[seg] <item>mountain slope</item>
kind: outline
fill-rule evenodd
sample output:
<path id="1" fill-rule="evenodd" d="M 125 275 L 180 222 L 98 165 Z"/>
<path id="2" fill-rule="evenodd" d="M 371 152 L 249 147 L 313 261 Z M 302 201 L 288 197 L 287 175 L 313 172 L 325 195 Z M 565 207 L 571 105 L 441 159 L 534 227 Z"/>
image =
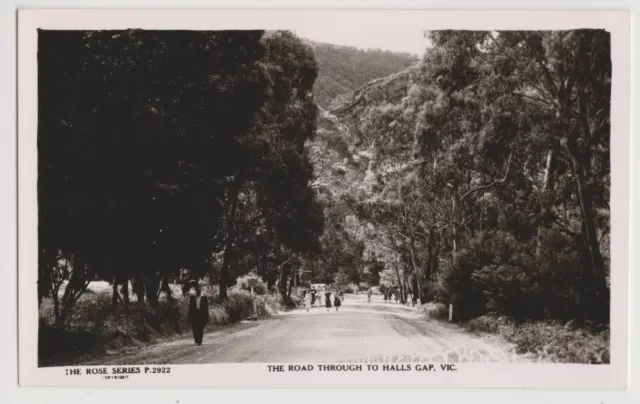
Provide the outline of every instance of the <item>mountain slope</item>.
<path id="1" fill-rule="evenodd" d="M 418 61 L 418 56 L 406 53 L 398 53 L 376 49 L 370 50 L 363 50 L 351 47 L 311 42 L 319 69 L 319 74 L 314 87 L 316 102 L 323 108 L 327 108 L 336 96 L 351 92 L 365 85 L 374 79 L 381 78 L 405 69 Z"/>

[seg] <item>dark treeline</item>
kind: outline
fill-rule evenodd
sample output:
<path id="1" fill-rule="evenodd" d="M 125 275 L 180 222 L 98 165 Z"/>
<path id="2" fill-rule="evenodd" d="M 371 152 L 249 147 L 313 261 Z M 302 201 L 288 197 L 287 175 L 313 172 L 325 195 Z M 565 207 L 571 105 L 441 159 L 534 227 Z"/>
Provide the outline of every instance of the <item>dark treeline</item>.
<path id="1" fill-rule="evenodd" d="M 400 99 L 361 101 L 335 109 L 359 139 L 350 143 L 324 135 L 320 140 L 333 147 L 335 165 L 347 161 L 342 170 L 327 173 L 322 183 L 331 184 L 332 206 L 343 228 L 351 228 L 351 237 L 364 243 L 361 261 L 386 267 L 379 275 L 381 287 L 399 290 L 404 301 L 411 295 L 420 302 L 434 300 L 454 304 L 457 319 L 470 319 L 493 311 L 519 320 L 554 319 L 609 324 L 609 288 L 610 102 L 611 80 L 610 34 L 599 30 L 578 30 L 574 31 L 506 32 L 440 31 L 429 33 L 431 44 L 419 66 L 411 71 L 407 92 Z M 342 270 L 354 282 L 360 278 Z"/>
<path id="2" fill-rule="evenodd" d="M 323 228 L 323 215 L 308 184 L 313 170 L 304 145 L 315 134 L 316 108 L 311 90 L 318 73 L 312 50 L 289 32 L 235 31 L 39 31 L 38 201 L 39 207 L 39 303 L 45 297 L 53 298 L 57 324 L 63 325 L 75 303 L 93 279 L 113 281 L 113 305 L 129 303 L 129 280 L 139 303 L 157 304 L 162 291 L 171 299 L 169 284 L 186 272 L 191 280 L 205 277 L 219 286 L 219 298 L 224 300 L 236 277 L 253 269 L 273 287 L 278 284 L 283 291 L 291 277 L 284 262 L 318 252 L 318 238 Z"/>

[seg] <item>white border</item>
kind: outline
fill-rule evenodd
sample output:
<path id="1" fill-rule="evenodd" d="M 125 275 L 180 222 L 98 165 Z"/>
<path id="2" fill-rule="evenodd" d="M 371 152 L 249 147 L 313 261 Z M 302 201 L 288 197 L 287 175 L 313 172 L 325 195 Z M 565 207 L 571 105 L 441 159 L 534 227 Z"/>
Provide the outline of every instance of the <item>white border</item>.
<path id="1" fill-rule="evenodd" d="M 303 373 L 274 374 L 265 372 L 265 365 L 253 364 L 173 366 L 174 374 L 170 377 L 133 377 L 117 386 L 180 386 L 343 387 L 486 387 L 621 388 L 627 385 L 628 264 L 629 204 L 629 174 L 630 14 L 623 12 L 458 12 L 398 11 L 277 11 L 95 10 L 22 10 L 19 16 L 18 35 L 18 86 L 19 90 L 18 110 L 19 238 L 19 277 L 20 385 L 73 386 L 116 386 L 94 379 L 65 377 L 59 368 L 37 368 L 37 304 L 35 283 L 37 276 L 37 250 L 36 161 L 37 71 L 36 57 L 37 41 L 36 28 L 63 29 L 118 29 L 134 27 L 152 29 L 295 29 L 296 24 L 323 24 L 329 29 L 332 24 L 353 24 L 363 18 L 379 20 L 382 27 L 399 23 L 419 22 L 430 29 L 543 29 L 606 28 L 612 33 L 613 83 L 612 110 L 612 196 L 611 200 L 612 226 L 612 364 L 603 366 L 498 364 L 460 364 L 458 373 L 437 373 L 426 378 L 418 373 L 353 373 L 336 375 L 325 373 L 314 373 L 312 377 Z"/>

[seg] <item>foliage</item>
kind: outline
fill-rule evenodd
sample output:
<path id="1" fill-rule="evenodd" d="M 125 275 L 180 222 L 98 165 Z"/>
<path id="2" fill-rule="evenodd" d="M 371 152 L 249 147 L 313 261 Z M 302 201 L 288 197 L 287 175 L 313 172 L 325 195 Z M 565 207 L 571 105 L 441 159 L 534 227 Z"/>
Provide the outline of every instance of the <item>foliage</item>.
<path id="1" fill-rule="evenodd" d="M 268 293 L 268 289 L 266 284 L 261 278 L 254 274 L 247 274 L 236 279 L 235 288 L 246 291 L 252 290 L 249 284 L 250 279 L 254 283 L 253 290 L 256 295 L 264 295 Z"/>
<path id="2" fill-rule="evenodd" d="M 380 263 L 385 269 L 379 279 L 382 288 L 398 288 L 403 302 L 413 298 L 425 303 L 432 298 L 455 306 L 456 318 L 465 319 L 496 311 L 522 321 L 529 319 L 575 319 L 584 324 L 607 324 L 609 315 L 609 149 L 610 80 L 611 76 L 609 33 L 601 30 L 561 31 L 435 31 L 428 34 L 432 44 L 418 66 L 369 84 L 348 97 L 338 98 L 330 110 L 336 117 L 325 116 L 322 137 L 316 141 L 330 150 L 324 157 L 313 155 L 326 206 L 334 212 L 333 228 L 345 228 L 349 217 L 356 217 L 345 236 L 363 244 L 361 263 Z M 339 173 L 322 168 L 340 165 Z M 342 143 L 334 139 L 342 132 Z"/>
<path id="3" fill-rule="evenodd" d="M 40 307 L 39 318 L 39 365 L 46 366 L 70 364 L 104 354 L 108 351 L 144 346 L 162 339 L 182 337 L 191 332 L 187 317 L 188 307 L 188 297 L 178 297 L 172 302 L 162 298 L 156 307 L 141 305 L 133 305 L 126 314 L 119 310 L 114 312 L 111 305 L 111 295 L 109 290 L 94 290 L 89 287 L 90 297 L 85 293 L 79 300 L 75 309 L 69 317 L 65 328 L 56 327 L 54 312 L 51 302 L 47 301 Z M 242 320 L 253 313 L 253 304 L 247 291 L 232 289 L 230 293 L 230 299 L 222 305 L 214 303 L 209 305 L 210 321 L 205 330 L 211 331 L 222 326 Z M 260 295 L 257 299 L 258 318 L 267 318 L 282 308 L 274 295 Z"/>
<path id="4" fill-rule="evenodd" d="M 520 325 L 507 317 L 495 315 L 495 312 L 471 320 L 467 324 L 467 328 L 472 331 L 495 334 L 514 344 L 516 353 L 526 356 L 535 361 L 550 363 L 610 364 L 610 331 L 591 332 L 582 328 L 575 328 L 569 323 L 563 324 L 551 321 L 541 322 L 528 322 Z"/>
<path id="5" fill-rule="evenodd" d="M 125 31 L 39 31 L 39 52 L 38 202 L 39 208 L 39 303 L 47 296 L 57 301 L 60 282 L 67 282 L 66 292 L 56 312 L 62 325 L 89 282 L 96 277 L 113 281 L 112 309 L 122 302 L 126 310 L 131 300 L 157 306 L 162 292 L 173 299 L 169 283 L 177 278 L 184 283 L 205 277 L 219 285 L 219 296 L 224 300 L 234 279 L 256 269 L 265 280 L 273 282 L 279 265 L 292 253 L 311 254 L 317 251 L 324 216 L 309 185 L 312 169 L 304 144 L 315 135 L 316 109 L 311 92 L 318 71 L 312 51 L 290 32 L 236 31 Z M 60 271 L 60 261 L 66 262 L 76 270 Z M 137 299 L 129 297 L 129 281 Z"/>
<path id="6" fill-rule="evenodd" d="M 417 62 L 417 58 L 415 55 L 372 49 L 364 50 L 351 47 L 320 43 L 312 43 L 313 51 L 319 66 L 319 75 L 314 87 L 316 102 L 325 109 L 330 105 L 331 101 L 339 95 L 348 93 L 366 84 L 373 79 L 380 78 L 404 69 Z"/>

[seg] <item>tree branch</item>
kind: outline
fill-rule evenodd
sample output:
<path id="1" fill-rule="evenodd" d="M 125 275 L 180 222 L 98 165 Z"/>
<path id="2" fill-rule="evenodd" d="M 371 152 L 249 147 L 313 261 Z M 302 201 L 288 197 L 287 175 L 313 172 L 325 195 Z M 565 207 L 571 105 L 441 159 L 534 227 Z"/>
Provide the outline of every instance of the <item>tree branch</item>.
<path id="1" fill-rule="evenodd" d="M 500 180 L 491 182 L 491 183 L 479 186 L 468 191 L 461 196 L 459 200 L 461 202 L 474 193 L 488 189 L 501 184 L 505 182 L 507 178 L 510 171 L 512 157 L 511 153 L 508 158 L 506 171 L 504 175 Z"/>
<path id="2" fill-rule="evenodd" d="M 514 95 L 530 99 L 534 101 L 544 103 L 545 105 L 554 106 L 556 105 L 551 102 L 547 101 L 541 98 L 536 97 L 516 92 L 512 92 L 512 95 Z"/>

